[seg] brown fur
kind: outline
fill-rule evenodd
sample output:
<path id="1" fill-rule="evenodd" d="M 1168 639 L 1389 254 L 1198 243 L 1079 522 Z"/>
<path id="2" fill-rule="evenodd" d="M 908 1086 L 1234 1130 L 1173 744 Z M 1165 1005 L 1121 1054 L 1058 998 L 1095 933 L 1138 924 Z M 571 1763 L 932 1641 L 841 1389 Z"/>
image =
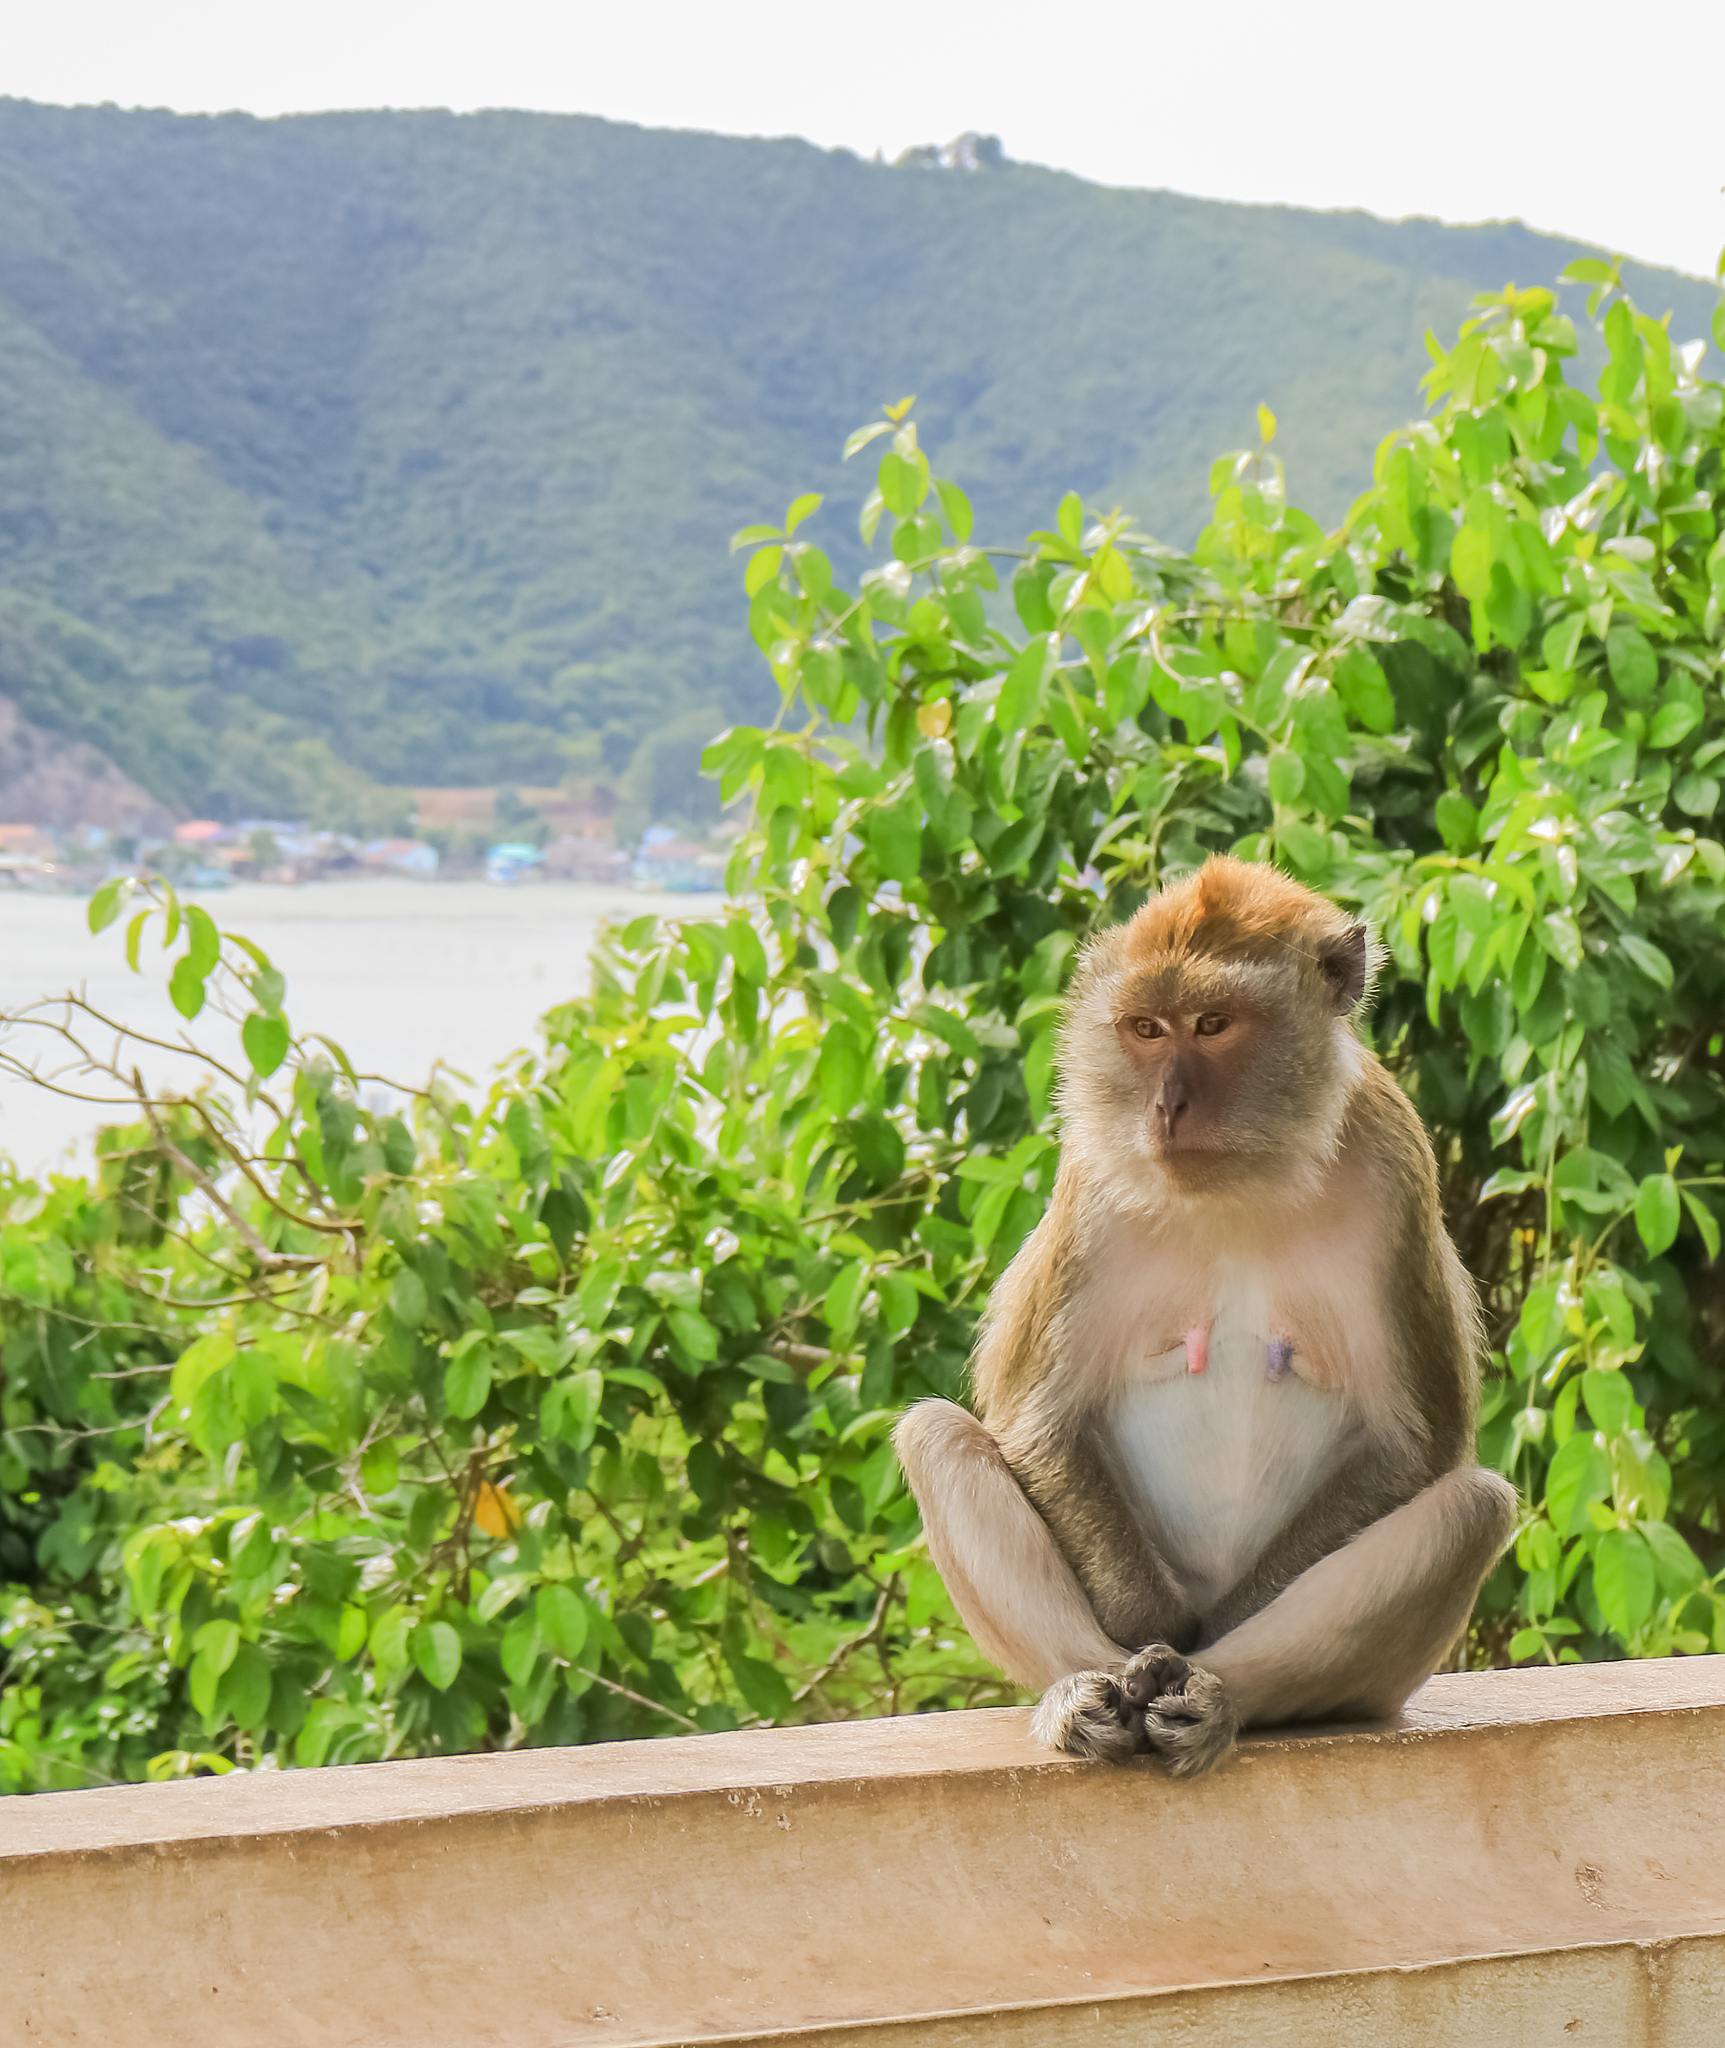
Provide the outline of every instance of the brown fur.
<path id="1" fill-rule="evenodd" d="M 1352 926 L 1345 914 L 1273 867 L 1216 856 L 1193 875 L 1153 896 L 1124 928 L 1126 961 L 1134 970 L 1154 966 L 1162 958 L 1274 959 L 1291 952 L 1316 960 L 1322 942 L 1340 940 Z"/>
<path id="2" fill-rule="evenodd" d="M 973 1365 L 977 1413 L 1001 1463 L 986 1495 L 966 1491 L 963 1526 L 950 1522 L 958 1411 L 940 1403 L 913 1410 L 899 1444 L 936 1555 L 970 1559 L 951 1592 L 983 1641 L 1011 1645 L 1008 1669 L 1050 1689 L 1037 1725 L 1055 1745 L 1098 1757 L 1151 1746 L 1183 1773 L 1208 1767 L 1250 1721 L 1388 1709 L 1441 1658 L 1507 1532 L 1514 1496 L 1470 1464 L 1479 1327 L 1470 1289 L 1441 1224 L 1435 1163 L 1417 1114 L 1345 1022 L 1370 977 L 1370 943 L 1345 914 L 1272 868 L 1215 859 L 1088 946 L 1074 978 L 1062 1047 L 1063 1159 L 1049 1211 L 995 1290 Z M 1144 1496 L 1120 1402 L 1162 1399 L 1142 1360 L 1176 1353 L 1188 1324 L 1217 1313 L 1247 1285 L 1269 1323 L 1298 1332 L 1302 1406 L 1268 1410 L 1272 1457 L 1285 1424 L 1326 1430 L 1322 1480 L 1303 1495 L 1265 1493 L 1268 1540 L 1218 1596 L 1197 1598 L 1170 1558 L 1194 1539 L 1190 1497 Z M 1021 1599 L 989 1566 L 997 1526 L 1031 1565 L 1043 1593 Z M 1227 1429 L 1259 1401 L 1234 1368 L 1227 1385 L 1204 1383 Z M 1120 1652 L 1101 1666 L 1071 1666 L 1072 1649 L 1095 1625 Z M 1158 1432 L 1190 1426 L 1191 1403 L 1150 1408 Z M 1146 1669 L 1173 1690 L 1142 1697 Z"/>

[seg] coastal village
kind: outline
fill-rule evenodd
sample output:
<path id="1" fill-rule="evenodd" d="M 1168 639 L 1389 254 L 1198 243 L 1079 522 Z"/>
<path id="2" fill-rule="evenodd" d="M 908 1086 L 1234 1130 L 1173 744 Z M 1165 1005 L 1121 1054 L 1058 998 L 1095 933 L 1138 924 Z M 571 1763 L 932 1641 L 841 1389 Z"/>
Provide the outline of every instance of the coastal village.
<path id="1" fill-rule="evenodd" d="M 424 882 L 481 880 L 509 887 L 554 881 L 606 883 L 674 894 L 720 890 L 731 831 L 722 826 L 709 841 L 693 841 L 667 825 L 647 826 L 629 843 L 618 843 L 614 802 L 548 789 L 453 788 L 413 791 L 406 833 L 368 838 L 291 819 L 172 819 L 153 805 L 129 807 L 135 815 L 100 822 L 0 817 L 0 888 L 84 892 L 116 873 L 155 873 L 191 890 L 219 889 L 241 882 L 283 886 L 395 876 Z"/>

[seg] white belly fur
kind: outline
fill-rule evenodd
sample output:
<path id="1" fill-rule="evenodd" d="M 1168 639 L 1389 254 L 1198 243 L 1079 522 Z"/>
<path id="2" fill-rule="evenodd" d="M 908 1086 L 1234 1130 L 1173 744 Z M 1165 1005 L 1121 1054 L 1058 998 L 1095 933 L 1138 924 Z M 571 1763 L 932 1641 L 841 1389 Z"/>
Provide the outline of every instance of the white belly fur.
<path id="1" fill-rule="evenodd" d="M 1277 1382 L 1267 1376 L 1268 1314 L 1256 1288 L 1246 1287 L 1223 1301 L 1211 1332 L 1205 1371 L 1189 1372 L 1184 1346 L 1144 1359 L 1129 1377 L 1112 1413 L 1116 1453 L 1144 1525 L 1202 1613 L 1228 1591 L 1333 1467 L 1352 1418 L 1344 1394 L 1315 1387 L 1301 1376 L 1304 1362 L 1296 1353 L 1292 1371 Z"/>

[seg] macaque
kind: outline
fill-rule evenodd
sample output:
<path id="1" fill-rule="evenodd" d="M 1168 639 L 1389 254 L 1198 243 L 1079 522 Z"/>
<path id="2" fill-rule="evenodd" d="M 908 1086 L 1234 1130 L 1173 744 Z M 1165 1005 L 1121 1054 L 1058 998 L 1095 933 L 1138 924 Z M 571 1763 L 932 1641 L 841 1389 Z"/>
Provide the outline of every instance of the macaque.
<path id="1" fill-rule="evenodd" d="M 913 1405 L 895 1436 L 935 1565 L 977 1645 L 1013 1680 L 1043 1692 L 1031 1724 L 1039 1741 L 1073 1756 L 1118 1760 L 1149 1750 L 1189 1777 L 1225 1757 L 1243 1726 L 1388 1717 L 1447 1656 L 1514 1524 L 1514 1488 L 1473 1461 L 1480 1326 L 1472 1289 L 1441 1221 L 1435 1161 L 1417 1113 L 1351 1027 L 1375 964 L 1366 928 L 1273 868 L 1217 857 L 1088 945 L 1077 967 L 1063 1027 L 1058 1100 L 1065 1142 L 1050 1208 L 993 1292 L 972 1366 L 977 1414 L 940 1399 Z"/>

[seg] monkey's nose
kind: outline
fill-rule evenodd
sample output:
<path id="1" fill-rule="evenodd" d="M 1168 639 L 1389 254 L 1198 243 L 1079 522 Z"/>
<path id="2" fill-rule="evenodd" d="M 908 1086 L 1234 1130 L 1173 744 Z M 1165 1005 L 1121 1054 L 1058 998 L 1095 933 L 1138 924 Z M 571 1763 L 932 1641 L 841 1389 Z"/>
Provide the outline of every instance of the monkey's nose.
<path id="1" fill-rule="evenodd" d="M 1185 1116 L 1190 1106 L 1190 1094 L 1182 1079 L 1170 1076 L 1161 1093 L 1159 1108 L 1168 1136 L 1173 1136 L 1181 1119 Z"/>

